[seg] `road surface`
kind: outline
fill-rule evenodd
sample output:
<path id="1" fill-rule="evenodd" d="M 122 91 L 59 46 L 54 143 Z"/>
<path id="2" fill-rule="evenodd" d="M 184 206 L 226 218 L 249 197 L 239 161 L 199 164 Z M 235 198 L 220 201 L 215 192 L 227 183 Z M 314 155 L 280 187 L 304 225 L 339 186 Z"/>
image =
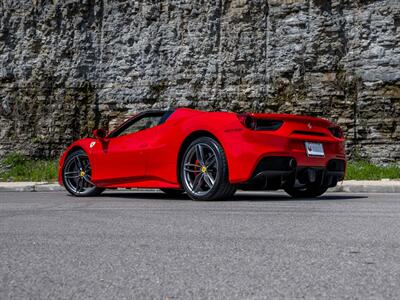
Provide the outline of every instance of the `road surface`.
<path id="1" fill-rule="evenodd" d="M 317 199 L 293 200 L 282 193 L 240 193 L 230 200 L 221 202 L 193 202 L 184 197 L 172 198 L 156 192 L 107 192 L 96 198 L 74 198 L 62 192 L 39 193 L 3 192 L 0 196 L 0 299 L 87 299 L 206 299 L 327 298 L 377 298 L 400 299 L 400 196 L 396 194 L 353 194 L 331 193 Z"/>

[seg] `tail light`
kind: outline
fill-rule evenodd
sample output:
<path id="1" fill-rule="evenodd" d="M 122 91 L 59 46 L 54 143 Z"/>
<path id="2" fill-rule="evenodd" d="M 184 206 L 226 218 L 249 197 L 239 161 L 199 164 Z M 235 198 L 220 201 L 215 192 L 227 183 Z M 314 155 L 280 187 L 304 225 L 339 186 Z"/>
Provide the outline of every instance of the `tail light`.
<path id="1" fill-rule="evenodd" d="M 333 126 L 335 127 L 330 127 L 328 128 L 332 135 L 337 138 L 343 138 L 344 136 L 343 130 L 338 126 Z"/>
<path id="2" fill-rule="evenodd" d="M 249 129 L 254 130 L 256 129 L 256 122 L 254 118 L 251 115 L 247 114 L 238 114 L 237 116 L 239 120 L 243 126 Z"/>
<path id="3" fill-rule="evenodd" d="M 271 131 L 279 129 L 282 125 L 283 121 L 271 119 L 256 119 L 250 115 L 248 114 L 237 114 L 238 118 L 242 125 L 247 128 L 252 130 L 265 131 Z"/>

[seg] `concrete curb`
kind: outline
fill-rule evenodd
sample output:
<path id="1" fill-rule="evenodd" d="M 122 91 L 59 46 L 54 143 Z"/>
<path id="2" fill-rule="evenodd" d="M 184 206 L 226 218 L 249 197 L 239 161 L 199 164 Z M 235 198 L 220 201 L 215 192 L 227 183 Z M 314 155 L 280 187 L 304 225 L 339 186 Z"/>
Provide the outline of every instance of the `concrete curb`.
<path id="1" fill-rule="evenodd" d="M 60 191 L 65 190 L 60 185 L 56 183 L 40 182 L 0 182 L 0 192 L 34 192 L 36 191 L 41 192 Z"/>
<path id="2" fill-rule="evenodd" d="M 328 189 L 331 192 L 338 192 L 361 193 L 400 193 L 400 180 L 391 180 L 369 181 L 362 181 L 350 180 L 339 183 L 335 188 Z M 66 190 L 57 183 L 39 182 L 0 182 L 0 192 L 55 192 L 64 191 Z M 132 191 L 153 191 L 156 189 L 132 189 Z"/>
<path id="3" fill-rule="evenodd" d="M 365 193 L 400 193 L 400 180 L 390 180 L 370 181 L 366 181 L 348 180 L 338 184 L 335 188 L 334 188 L 329 191 L 340 192 L 344 192 Z"/>
<path id="4" fill-rule="evenodd" d="M 65 189 L 63 187 L 56 183 L 45 183 L 43 184 L 39 184 L 35 185 L 34 191 L 41 192 L 48 192 L 61 191 L 65 191 Z"/>

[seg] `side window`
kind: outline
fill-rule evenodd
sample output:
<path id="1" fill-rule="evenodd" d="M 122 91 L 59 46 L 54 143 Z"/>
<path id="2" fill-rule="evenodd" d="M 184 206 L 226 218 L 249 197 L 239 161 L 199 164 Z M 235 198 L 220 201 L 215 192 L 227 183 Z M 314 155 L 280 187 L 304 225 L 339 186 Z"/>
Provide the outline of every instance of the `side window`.
<path id="1" fill-rule="evenodd" d="M 116 135 L 117 136 L 121 136 L 130 134 L 146 129 L 153 127 L 158 125 L 162 117 L 162 115 L 158 116 L 145 116 L 136 121 L 129 125 Z"/>

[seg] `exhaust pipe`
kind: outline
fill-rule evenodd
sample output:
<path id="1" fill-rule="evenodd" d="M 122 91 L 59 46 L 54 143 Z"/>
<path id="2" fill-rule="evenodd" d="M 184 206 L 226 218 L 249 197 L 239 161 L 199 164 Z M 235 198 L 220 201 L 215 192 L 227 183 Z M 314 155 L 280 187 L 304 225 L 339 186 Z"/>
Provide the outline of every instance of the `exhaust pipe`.
<path id="1" fill-rule="evenodd" d="M 315 183 L 316 181 L 316 174 L 317 176 L 315 169 L 311 168 L 309 168 L 307 169 L 308 179 L 310 183 Z"/>

